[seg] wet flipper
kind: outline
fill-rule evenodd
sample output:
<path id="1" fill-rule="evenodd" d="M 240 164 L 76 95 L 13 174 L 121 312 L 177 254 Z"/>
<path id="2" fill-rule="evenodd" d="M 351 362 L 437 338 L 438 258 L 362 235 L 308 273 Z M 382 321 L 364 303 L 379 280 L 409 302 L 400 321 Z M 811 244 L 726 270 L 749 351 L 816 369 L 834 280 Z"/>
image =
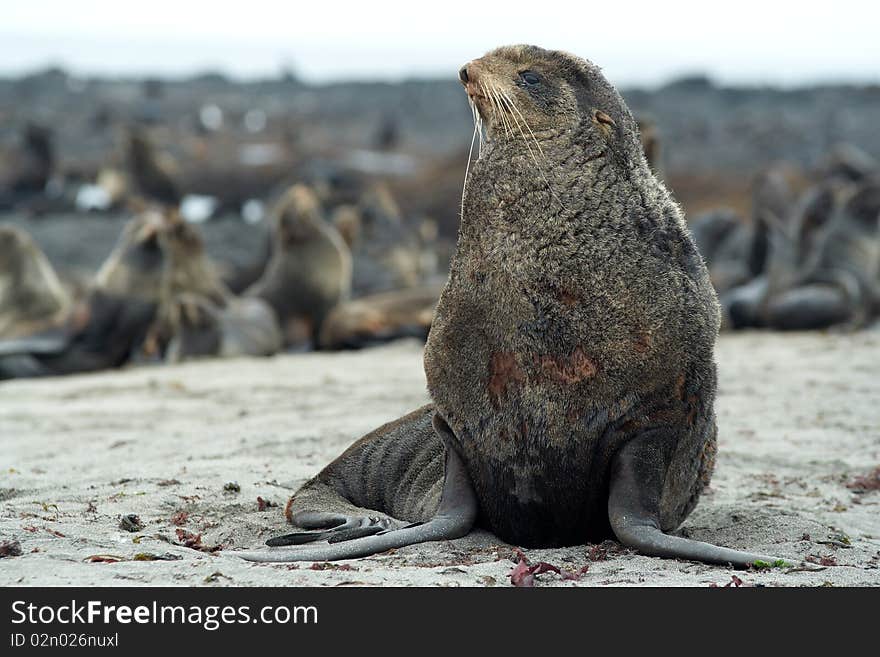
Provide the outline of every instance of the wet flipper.
<path id="1" fill-rule="evenodd" d="M 315 544 L 309 535 L 313 532 L 305 532 L 279 537 L 278 541 L 291 541 L 283 547 L 267 550 L 238 552 L 234 554 L 247 560 L 261 562 L 320 561 L 359 558 L 422 542 L 460 538 L 470 532 L 476 519 L 478 508 L 476 495 L 463 463 L 456 449 L 456 439 L 446 424 L 436 413 L 433 420 L 434 428 L 445 445 L 445 462 L 443 486 L 439 507 L 432 518 L 424 523 L 414 523 L 398 529 L 381 530 L 375 534 L 364 536 L 348 528 L 342 529 L 349 520 L 329 530 L 315 533 L 325 535 L 315 539 L 321 542 Z M 310 544 L 290 544 L 295 541 L 300 541 L 304 533 Z M 341 530 L 346 534 L 338 534 L 336 542 L 330 542 L 335 530 Z M 310 520 L 320 521 L 320 514 L 316 514 Z M 301 524 L 301 518 L 297 518 L 297 523 Z"/>
<path id="2" fill-rule="evenodd" d="M 711 564 L 728 565 L 741 568 L 764 564 L 773 565 L 784 563 L 781 559 L 729 549 L 690 539 L 665 534 L 660 527 L 660 493 L 663 489 L 665 472 L 656 465 L 661 457 L 657 440 L 650 440 L 656 436 L 647 434 L 635 438 L 621 448 L 614 457 L 608 507 L 609 519 L 614 533 L 623 545 L 635 549 L 642 555 L 693 560 Z"/>

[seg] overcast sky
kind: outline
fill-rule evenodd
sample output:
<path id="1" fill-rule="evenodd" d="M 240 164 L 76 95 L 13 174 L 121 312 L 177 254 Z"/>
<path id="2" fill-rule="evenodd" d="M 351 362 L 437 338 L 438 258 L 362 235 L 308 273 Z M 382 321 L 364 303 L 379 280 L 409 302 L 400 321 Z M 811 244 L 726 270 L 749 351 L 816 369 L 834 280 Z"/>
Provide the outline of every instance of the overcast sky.
<path id="1" fill-rule="evenodd" d="M 461 64 L 498 45 L 522 42 L 568 50 L 595 61 L 618 84 L 657 84 L 677 75 L 702 71 L 724 82 L 799 84 L 818 81 L 880 81 L 880 1 L 852 0 L 785 2 L 745 0 L 717 3 L 706 0 L 668 0 L 649 2 L 602 0 L 513 2 L 442 0 L 376 1 L 307 0 L 224 2 L 217 0 L 146 0 L 136 3 L 117 0 L 41 0 L 37 2 L 5 2 L 0 23 L 0 73 L 16 73 L 58 63 L 80 73 L 183 74 L 213 69 L 239 76 L 275 75 L 286 63 L 312 82 L 346 78 L 398 78 L 406 76 L 453 76 Z"/>

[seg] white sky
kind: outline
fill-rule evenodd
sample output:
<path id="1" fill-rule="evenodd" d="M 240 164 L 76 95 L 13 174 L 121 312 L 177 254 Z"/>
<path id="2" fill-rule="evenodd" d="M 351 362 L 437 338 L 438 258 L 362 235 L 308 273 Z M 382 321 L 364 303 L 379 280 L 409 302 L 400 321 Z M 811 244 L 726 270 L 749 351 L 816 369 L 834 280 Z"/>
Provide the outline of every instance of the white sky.
<path id="1" fill-rule="evenodd" d="M 679 74 L 705 71 L 720 81 L 792 84 L 844 80 L 880 82 L 880 1 L 860 0 L 782 2 L 747 0 L 658 0 L 654 2 L 623 2 L 604 0 L 508 2 L 469 0 L 350 2 L 339 0 L 253 0 L 231 3 L 220 0 L 42 0 L 35 2 L 4 0 L 0 22 L 0 73 L 17 73 L 55 62 L 81 73 L 184 74 L 212 69 L 243 76 L 276 74 L 284 63 L 290 63 L 302 76 L 315 82 L 343 78 L 398 78 L 411 75 L 454 76 L 460 65 L 498 45 L 522 42 L 571 51 L 594 61 L 618 84 L 657 84 Z"/>

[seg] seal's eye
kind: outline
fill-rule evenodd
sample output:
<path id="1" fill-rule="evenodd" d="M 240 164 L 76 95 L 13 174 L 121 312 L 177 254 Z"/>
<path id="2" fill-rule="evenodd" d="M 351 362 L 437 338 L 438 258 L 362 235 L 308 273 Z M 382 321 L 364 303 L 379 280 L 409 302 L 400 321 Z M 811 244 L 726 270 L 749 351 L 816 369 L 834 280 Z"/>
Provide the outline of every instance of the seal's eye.
<path id="1" fill-rule="evenodd" d="M 531 86 L 536 85 L 540 83 L 540 78 L 538 74 L 534 72 L 530 71 L 524 71 L 519 74 L 521 80 L 526 84 Z"/>

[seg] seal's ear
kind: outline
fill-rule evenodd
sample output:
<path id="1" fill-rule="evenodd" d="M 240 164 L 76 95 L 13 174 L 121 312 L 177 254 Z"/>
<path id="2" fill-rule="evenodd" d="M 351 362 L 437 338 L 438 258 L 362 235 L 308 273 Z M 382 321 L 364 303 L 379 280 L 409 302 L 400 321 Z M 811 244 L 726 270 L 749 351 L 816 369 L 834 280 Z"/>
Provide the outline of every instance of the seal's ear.
<path id="1" fill-rule="evenodd" d="M 599 128 L 601 132 L 606 139 L 610 137 L 613 131 L 617 126 L 616 122 L 606 113 L 595 108 L 592 112 L 592 120 Z"/>

